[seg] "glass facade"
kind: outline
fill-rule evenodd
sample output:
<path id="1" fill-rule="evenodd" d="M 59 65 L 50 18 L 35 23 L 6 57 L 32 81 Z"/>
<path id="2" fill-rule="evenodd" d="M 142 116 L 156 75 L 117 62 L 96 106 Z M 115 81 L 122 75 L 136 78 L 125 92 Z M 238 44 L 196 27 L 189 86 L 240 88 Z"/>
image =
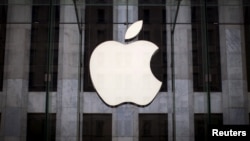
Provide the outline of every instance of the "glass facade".
<path id="1" fill-rule="evenodd" d="M 193 49 L 192 47 L 193 65 L 193 79 L 194 91 L 206 91 L 205 88 L 205 84 L 204 86 L 203 80 L 207 78 L 204 77 L 208 77 L 207 81 L 210 83 L 210 90 L 215 92 L 217 91 L 221 91 L 221 78 L 220 51 L 220 45 L 219 41 L 220 41 L 219 31 L 218 4 L 217 0 L 207 0 L 208 4 L 209 4 L 206 9 L 207 13 L 207 15 L 211 15 L 207 18 L 206 23 L 207 21 L 206 29 L 208 30 L 206 31 L 207 35 L 207 49 L 209 56 L 208 63 L 209 61 L 209 73 L 205 74 L 203 65 L 205 64 L 204 54 L 205 50 L 203 50 L 202 45 L 202 37 L 201 35 L 203 31 L 202 30 L 202 24 L 201 26 L 202 20 L 201 16 L 202 10 L 201 12 L 202 8 L 203 7 L 199 6 L 200 2 L 199 0 L 193 0 L 191 1 L 192 5 L 191 9 L 192 31 L 192 43 Z"/>
<path id="2" fill-rule="evenodd" d="M 86 0 L 85 19 L 85 31 L 84 36 L 85 34 L 84 44 L 85 48 L 84 49 L 84 91 L 94 91 L 94 89 L 93 85 L 91 81 L 89 69 L 89 60 L 92 53 L 95 48 L 96 47 L 101 43 L 108 40 L 112 40 L 113 36 L 113 31 L 112 33 L 113 27 L 113 4 L 112 0 L 102 1 L 103 0 L 98 1 L 94 1 L 88 0 L 87 2 Z"/>
<path id="3" fill-rule="evenodd" d="M 166 1 L 162 0 L 154 1 L 149 1 L 139 0 L 138 7 L 138 19 L 142 19 L 144 23 L 143 28 L 139 37 L 140 40 L 145 40 L 150 41 L 156 44 L 159 48 L 159 49 L 156 54 L 152 57 L 151 64 L 151 69 L 153 73 L 157 78 L 163 82 L 162 86 L 161 91 L 166 91 L 167 89 L 167 58 L 166 47 L 167 43 L 166 30 L 166 6 L 165 8 Z M 151 3 L 158 4 L 156 7 L 149 3 Z"/>
<path id="4" fill-rule="evenodd" d="M 153 140 L 158 141 L 168 141 L 168 134 L 167 129 L 168 125 L 167 123 L 168 121 L 166 117 L 168 116 L 165 114 L 140 114 L 139 117 L 139 141 L 149 141 Z"/>
<path id="5" fill-rule="evenodd" d="M 205 114 L 196 114 L 194 115 L 194 119 L 195 135 L 195 139 L 196 141 L 203 140 L 206 138 L 208 138 L 207 133 L 206 135 L 207 130 L 206 126 L 207 126 L 206 116 L 208 115 Z M 213 114 L 209 115 L 211 116 L 211 126 L 213 125 L 218 126 L 223 125 L 223 118 L 222 114 Z"/>
<path id="6" fill-rule="evenodd" d="M 250 30 L 249 26 L 250 20 L 249 22 L 250 12 L 249 6 L 246 6 L 249 5 L 249 2 L 245 0 L 243 2 L 244 6 L 245 5 L 247 5 L 242 8 L 244 9 L 243 11 L 244 19 L 245 39 L 245 43 L 246 49 L 245 47 L 246 63 L 247 79 L 248 82 L 250 82 L 250 62 L 249 64 L 250 60 L 249 51 L 250 51 L 248 47 L 249 45 L 249 40 L 247 40 L 249 37 L 249 30 Z M 247 85 L 248 89 L 248 93 L 250 90 L 250 83 L 246 83 L 249 85 Z"/>
<path id="7" fill-rule="evenodd" d="M 46 121 L 46 117 L 45 114 L 41 113 L 32 113 L 27 115 L 27 141 L 34 141 L 32 140 L 42 141 L 46 140 L 46 136 L 44 131 L 46 130 L 46 126 L 48 126 L 48 128 L 50 131 L 50 132 L 49 136 L 47 140 L 49 140 L 54 141 L 56 137 L 56 115 L 54 114 L 50 114 L 49 117 L 50 117 L 48 121 Z"/>
<path id="8" fill-rule="evenodd" d="M 207 141 L 211 131 L 209 127 L 213 126 L 236 125 L 249 125 L 250 111 L 250 54 L 250 36 L 249 32 L 250 2 L 246 0 L 97 0 L 0 0 L 0 141 L 7 141 L 11 140 L 16 141 L 109 141 L 178 141 L 182 140 L 191 141 Z M 101 43 L 110 40 L 120 42 L 124 44 L 128 44 L 141 40 L 147 40 L 157 45 L 159 50 L 151 57 L 150 67 L 153 75 L 162 82 L 162 87 L 149 105 L 141 106 L 130 103 L 124 103 L 117 106 L 109 106 L 100 98 L 91 81 L 89 66 L 90 57 L 94 49 Z M 124 40 L 125 34 L 130 25 L 139 20 L 143 20 L 142 29 L 134 39 Z"/>
<path id="9" fill-rule="evenodd" d="M 101 141 L 99 140 L 106 141 L 112 141 L 112 115 L 110 114 L 84 114 L 83 117 L 83 131 L 82 136 L 83 136 L 82 140 L 85 141 Z"/>
<path id="10" fill-rule="evenodd" d="M 58 55 L 59 30 L 59 5 L 54 5 L 51 9 L 50 5 L 38 5 L 42 2 L 45 3 L 49 3 L 49 0 L 45 1 L 41 1 L 35 0 L 32 9 L 32 16 L 31 39 L 30 56 L 30 60 L 29 83 L 29 91 L 46 91 L 46 81 L 51 81 L 51 86 L 49 86 L 52 91 L 56 91 L 57 87 Z M 52 70 L 49 74 L 47 66 L 51 66 Z M 48 54 L 51 54 L 51 60 L 49 60 Z M 47 76 L 48 78 L 50 80 L 47 80 Z"/>
<path id="11" fill-rule="evenodd" d="M 1 56 L 0 61 L 0 90 L 2 90 L 3 84 L 3 80 L 4 64 L 4 58 L 5 46 L 5 42 L 6 28 L 7 12 L 7 5 L 0 5 L 0 13 L 1 17 L 0 22 L 0 58 Z M 7 3 L 5 2 L 4 2 L 5 4 Z"/>

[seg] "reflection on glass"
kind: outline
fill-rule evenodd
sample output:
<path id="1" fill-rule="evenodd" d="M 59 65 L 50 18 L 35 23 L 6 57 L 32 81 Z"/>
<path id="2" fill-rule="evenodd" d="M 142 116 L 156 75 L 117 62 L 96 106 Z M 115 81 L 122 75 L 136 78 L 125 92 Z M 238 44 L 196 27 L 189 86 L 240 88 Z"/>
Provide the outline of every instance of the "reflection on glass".
<path id="1" fill-rule="evenodd" d="M 139 141 L 168 141 L 168 125 L 167 114 L 139 114 Z"/>
<path id="2" fill-rule="evenodd" d="M 46 125 L 44 124 L 48 124 L 49 126 L 49 134 L 50 132 L 49 140 L 47 141 L 55 141 L 56 135 L 56 114 L 50 114 L 49 117 L 48 123 L 46 123 L 45 114 L 35 113 L 29 113 L 27 116 L 27 141 L 45 141 L 45 131 Z"/>
<path id="3" fill-rule="evenodd" d="M 46 78 L 48 74 L 47 71 L 48 60 L 49 38 L 52 33 L 50 30 L 50 22 L 49 18 L 50 6 L 48 5 L 33 5 L 32 8 L 32 20 L 31 39 L 30 60 L 29 84 L 29 90 L 32 91 L 45 91 L 46 85 Z M 59 6 L 54 6 L 54 11 L 55 9 L 54 15 L 52 15 L 55 22 L 53 26 L 53 35 L 54 33 L 53 42 L 53 52 L 52 50 L 53 56 L 53 63 L 51 64 L 52 70 L 52 75 L 50 75 L 50 80 L 52 83 L 49 90 L 56 91 L 57 87 L 57 75 L 58 69 L 57 71 L 58 57 L 58 52 L 59 30 Z"/>
<path id="4" fill-rule="evenodd" d="M 156 44 L 159 48 L 158 52 L 152 57 L 151 64 L 151 68 L 153 73 L 159 80 L 163 82 L 161 89 L 161 91 L 167 91 L 167 82 L 166 84 L 167 76 L 167 67 L 166 46 L 167 44 L 166 39 L 167 41 L 166 34 L 166 27 L 165 23 L 166 19 L 166 13 L 165 1 L 163 0 L 151 1 L 153 0 L 139 0 L 139 16 L 138 16 L 141 21 L 142 19 L 144 23 L 143 26 L 142 33 L 139 34 L 139 39 L 142 40 L 147 40 L 152 42 Z M 153 3 L 155 4 L 159 4 L 157 5 L 149 5 Z"/>
<path id="5" fill-rule="evenodd" d="M 83 134 L 82 132 L 83 137 L 83 141 L 112 141 L 112 114 L 83 114 Z"/>
<path id="6" fill-rule="evenodd" d="M 208 137 L 206 134 L 207 119 L 207 115 L 205 114 L 195 114 L 194 116 L 194 120 L 195 136 L 195 141 L 202 141 L 206 140 L 206 137 Z M 221 114 L 212 114 L 210 115 L 211 119 L 211 126 L 219 125 L 223 125 L 223 115 Z"/>
<path id="7" fill-rule="evenodd" d="M 245 50 L 246 54 L 245 52 L 246 58 L 246 62 L 247 76 L 248 92 L 250 92 L 250 54 L 249 56 L 250 52 L 250 39 L 249 41 L 250 35 L 250 5 L 246 5 L 249 4 L 250 4 L 248 0 L 244 0 L 244 6 L 245 4 L 243 11 L 244 9 L 244 15 L 245 29 L 244 27 L 245 31 L 245 48 L 246 52 Z"/>
<path id="8" fill-rule="evenodd" d="M 3 85 L 3 81 L 4 65 L 4 58 L 5 46 L 6 34 L 6 30 L 7 14 L 7 5 L 0 5 L 0 91 L 2 91 Z"/>
<path id="9" fill-rule="evenodd" d="M 202 45 L 202 38 L 201 13 L 201 5 L 196 5 L 199 4 L 200 0 L 192 0 L 191 14 L 192 22 L 192 41 L 193 61 L 193 81 L 194 91 L 197 92 L 205 91 L 205 89 L 204 80 L 210 82 L 210 91 L 216 92 L 217 91 L 221 91 L 221 75 L 220 54 L 219 36 L 218 15 L 218 6 L 216 5 L 217 1 L 218 0 L 208 0 L 208 3 L 215 4 L 213 5 L 209 5 L 207 8 L 207 42 L 209 58 L 209 80 L 205 80 L 205 77 L 203 73 L 203 65 L 205 65 L 203 59 L 202 53 L 204 48 Z"/>
<path id="10" fill-rule="evenodd" d="M 94 91 L 94 89 L 93 85 L 91 81 L 89 69 L 89 62 L 90 56 L 93 51 L 97 45 L 105 41 L 114 39 L 113 38 L 113 10 L 112 1 L 110 0 L 93 0 L 95 1 L 90 0 L 86 0 L 85 17 L 85 31 L 84 50 L 85 50 L 84 55 L 84 91 Z M 92 5 L 93 3 L 98 5 Z"/>

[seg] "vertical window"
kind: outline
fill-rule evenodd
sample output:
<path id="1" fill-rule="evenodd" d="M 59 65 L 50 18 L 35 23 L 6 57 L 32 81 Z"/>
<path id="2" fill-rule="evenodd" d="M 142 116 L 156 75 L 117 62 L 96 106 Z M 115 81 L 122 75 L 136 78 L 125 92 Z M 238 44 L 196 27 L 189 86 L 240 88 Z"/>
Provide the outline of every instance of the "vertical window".
<path id="1" fill-rule="evenodd" d="M 163 82 L 161 89 L 161 91 L 167 91 L 167 65 L 166 48 L 167 44 L 166 39 L 167 41 L 166 32 L 166 27 L 165 23 L 166 19 L 166 13 L 165 4 L 166 4 L 165 0 L 139 0 L 139 19 L 144 21 L 143 29 L 142 30 L 140 34 L 139 32 L 139 40 L 147 40 L 152 42 L 157 45 L 160 48 L 152 58 L 151 63 L 151 69 L 156 78 Z"/>
<path id="2" fill-rule="evenodd" d="M 6 1 L 0 4 L 0 91 L 2 91 L 3 85 L 3 80 L 4 64 L 4 57 L 5 47 L 6 31 L 7 14 L 7 5 L 3 5 L 6 4 L 7 4 Z"/>
<path id="3" fill-rule="evenodd" d="M 249 7 L 250 2 L 248 0 L 244 0 L 243 2 L 245 6 L 244 7 L 244 14 L 245 26 L 244 30 L 245 28 L 245 48 L 246 62 L 247 80 L 248 92 L 250 92 L 250 54 L 249 56 L 250 52 L 250 39 L 249 41 L 250 37 L 250 5 Z"/>
<path id="4" fill-rule="evenodd" d="M 203 67 L 205 61 L 203 61 L 202 53 L 204 48 L 202 45 L 202 37 L 205 35 L 202 35 L 201 16 L 201 8 L 200 1 L 198 0 L 192 0 L 192 9 L 191 7 L 192 14 L 191 12 L 192 18 L 192 40 L 193 62 L 193 81 L 194 91 L 205 91 L 204 80 L 209 81 L 210 85 L 210 90 L 213 91 L 221 91 L 221 75 L 220 54 L 219 38 L 218 13 L 218 9 L 217 0 L 207 0 L 208 4 L 206 9 L 207 11 L 207 43 L 209 58 L 209 70 L 210 74 L 204 76 L 203 73 L 204 72 Z M 209 76 L 209 80 L 205 80 L 205 76 Z"/>
<path id="5" fill-rule="evenodd" d="M 104 23 L 105 21 L 105 10 L 103 9 L 98 9 L 97 12 L 97 16 L 98 20 L 97 18 L 98 23 Z"/>
<path id="6" fill-rule="evenodd" d="M 29 90 L 32 91 L 45 91 L 46 87 L 46 81 L 51 81 L 50 90 L 55 91 L 56 91 L 57 87 L 57 78 L 58 52 L 59 30 L 59 8 L 60 7 L 56 6 L 53 7 L 54 11 L 52 16 L 53 20 L 53 27 L 51 32 L 50 29 L 50 9 L 49 0 L 35 0 L 33 1 L 34 5 L 32 6 L 32 21 L 31 38 L 30 61 L 29 84 Z M 48 75 L 47 71 L 48 63 L 47 63 L 49 56 L 48 57 L 50 42 L 49 44 L 50 39 L 48 38 L 51 36 L 53 37 L 51 46 L 52 50 L 51 53 L 53 57 L 50 66 L 52 69 L 52 71 L 49 77 L 50 80 L 46 80 L 47 75 Z M 40 5 L 35 5 L 36 4 L 42 4 Z M 52 34 L 54 35 L 49 35 Z"/>
<path id="7" fill-rule="evenodd" d="M 139 141 L 167 141 L 168 139 L 168 119 L 167 114 L 139 114 Z"/>
<path id="8" fill-rule="evenodd" d="M 207 127 L 206 129 L 207 123 L 207 115 L 205 114 L 196 114 L 194 115 L 195 133 L 195 141 L 201 141 L 205 140 L 207 136 L 206 135 Z M 221 114 L 211 114 L 210 117 L 211 121 L 210 125 L 213 126 L 223 125 L 223 115 Z"/>
<path id="9" fill-rule="evenodd" d="M 85 25 L 85 35 L 84 46 L 85 44 L 84 50 L 85 48 L 84 57 L 84 91 L 94 91 L 94 89 L 93 85 L 91 81 L 89 69 L 89 62 L 90 56 L 93 51 L 97 45 L 105 41 L 114 39 L 113 38 L 113 10 L 112 6 L 113 2 L 112 0 L 86 0 L 85 19 L 86 24 Z"/>
<path id="10" fill-rule="evenodd" d="M 164 9 L 166 8 L 162 9 L 162 23 L 165 24 L 166 22 L 166 9 Z"/>
<path id="11" fill-rule="evenodd" d="M 45 114 L 35 113 L 37 114 L 31 113 L 29 113 L 27 117 L 27 141 L 45 141 L 46 124 L 48 125 L 49 141 L 55 141 L 56 125 L 56 114 L 49 114 L 48 121 L 48 123 L 46 123 L 46 119 Z"/>
<path id="12" fill-rule="evenodd" d="M 82 140 L 85 141 L 112 141 L 112 115 L 110 114 L 84 114 L 83 117 L 83 136 Z"/>
<path id="13" fill-rule="evenodd" d="M 144 9 L 143 12 L 143 19 L 144 23 L 149 23 L 150 22 L 149 18 L 150 20 L 150 13 L 149 9 Z"/>

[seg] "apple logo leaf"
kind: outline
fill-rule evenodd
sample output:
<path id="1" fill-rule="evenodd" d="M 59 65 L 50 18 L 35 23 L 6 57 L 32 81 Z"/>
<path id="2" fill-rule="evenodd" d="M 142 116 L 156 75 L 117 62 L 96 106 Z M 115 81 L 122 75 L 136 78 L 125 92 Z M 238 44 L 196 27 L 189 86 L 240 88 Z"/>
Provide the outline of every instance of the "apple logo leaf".
<path id="1" fill-rule="evenodd" d="M 130 26 L 127 30 L 125 34 L 125 40 L 128 40 L 133 38 L 136 37 L 141 30 L 142 28 L 143 22 L 144 21 L 140 20 L 138 21 L 137 21 Z"/>

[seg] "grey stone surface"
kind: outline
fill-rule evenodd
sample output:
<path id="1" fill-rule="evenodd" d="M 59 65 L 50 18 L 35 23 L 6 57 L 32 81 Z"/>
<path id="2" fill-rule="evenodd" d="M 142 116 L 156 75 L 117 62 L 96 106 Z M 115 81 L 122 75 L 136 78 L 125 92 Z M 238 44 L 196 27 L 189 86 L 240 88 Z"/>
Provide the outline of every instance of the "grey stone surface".
<path id="1" fill-rule="evenodd" d="M 240 53 L 242 52 L 241 47 L 241 31 L 239 27 L 238 26 L 237 24 L 235 27 L 226 28 L 225 30 L 226 42 L 227 53 Z"/>
<path id="2" fill-rule="evenodd" d="M 191 127 L 192 125 L 189 120 L 190 120 L 189 116 L 189 112 L 184 112 L 184 110 L 182 114 L 178 113 L 180 114 L 176 114 L 176 125 L 175 123 L 176 127 L 176 135 L 177 139 L 179 137 L 188 137 L 192 136 L 190 134 L 190 129 L 192 129 Z"/>
<path id="3" fill-rule="evenodd" d="M 14 1 L 13 4 L 14 5 L 9 6 L 8 9 L 8 19 L 6 20 L 13 22 L 30 22 L 31 18 L 31 10 L 30 5 L 24 5 L 28 3 L 25 3 L 32 0 L 26 0 L 18 1 L 20 0 L 15 0 L 15 3 Z M 10 0 L 9 0 L 9 4 L 10 2 L 14 0 Z M 17 4 L 15 6 L 14 3 Z"/>
<path id="4" fill-rule="evenodd" d="M 67 108 L 65 107 L 77 108 L 78 92 L 78 80 L 73 80 L 65 79 L 60 81 L 62 81 L 62 86 L 60 90 L 62 90 L 61 94 L 62 100 L 62 107 Z"/>
<path id="5" fill-rule="evenodd" d="M 27 112 L 27 108 L 28 102 L 27 103 L 28 85 L 29 57 L 30 39 L 30 34 L 31 24 L 7 24 L 6 35 L 6 40 L 4 65 L 4 80 L 1 105 L 2 109 L 1 115 L 2 117 L 0 133 L 3 141 L 13 141 L 17 140 L 20 141 L 24 141 L 26 137 Z M 31 5 L 9 5 L 8 8 L 7 23 L 18 22 L 31 22 Z M 20 2 L 23 3 L 24 1 Z"/>
<path id="6" fill-rule="evenodd" d="M 83 98 L 83 105 L 82 109 L 83 111 L 81 112 L 88 113 L 112 113 L 113 109 L 113 108 L 105 104 L 104 101 L 102 101 L 101 97 L 95 92 L 84 92 L 83 94 L 82 92 Z"/>
<path id="7" fill-rule="evenodd" d="M 58 130 L 61 130 L 61 136 L 64 137 L 76 137 L 77 135 L 77 123 L 78 125 L 77 120 L 78 122 L 77 117 L 78 116 L 77 109 L 75 108 L 62 108 L 61 117 L 61 129 Z"/>
<path id="8" fill-rule="evenodd" d="M 29 24 L 25 25 L 21 24 L 11 24 L 7 26 L 6 39 L 6 43 L 5 66 L 5 73 L 4 75 L 8 77 L 10 79 L 18 79 L 27 78 L 28 76 L 29 55 L 30 39 L 30 31 L 31 25 Z"/>
<path id="9" fill-rule="evenodd" d="M 139 107 L 139 113 L 167 113 L 168 111 L 167 112 L 168 107 L 167 100 L 167 93 L 165 92 L 159 92 L 154 99 L 150 104 L 144 107 Z"/>
<path id="10" fill-rule="evenodd" d="M 113 137 L 113 141 L 138 141 L 138 138 L 132 137 Z"/>
<path id="11" fill-rule="evenodd" d="M 230 6 L 221 6 L 219 10 L 220 14 L 224 16 L 220 16 L 220 19 L 224 21 L 226 22 L 224 23 L 236 23 L 238 24 L 243 22 L 243 16 L 241 12 L 242 12 L 241 9 L 241 1 L 233 0 L 219 0 L 218 3 L 221 4 L 228 5 L 232 5 Z M 235 1 L 233 5 L 231 2 L 233 1 Z M 232 12 L 233 11 L 235 12 Z"/>
<path id="12" fill-rule="evenodd" d="M 121 141 L 131 140 L 132 141 L 135 136 L 138 136 L 138 129 L 137 124 L 138 126 L 138 109 L 139 108 L 134 105 L 127 104 L 123 104 L 113 110 L 112 115 L 113 115 L 112 122 L 112 132 L 112 136 L 116 137 L 118 138 L 114 138 L 114 140 Z M 113 20 L 115 23 L 119 22 L 124 22 L 124 24 L 127 20 L 127 15 L 126 9 L 127 7 L 124 5 L 117 5 L 113 7 L 114 15 Z M 125 32 L 126 32 L 128 25 L 123 25 L 115 24 L 113 27 L 113 40 L 115 40 L 124 43 Z M 138 10 L 137 5 L 129 5 L 128 7 L 129 11 L 128 14 L 128 22 L 132 23 L 138 20 Z M 114 3 L 119 3 L 123 1 L 117 1 Z"/>
<path id="13" fill-rule="evenodd" d="M 223 122 L 227 124 L 247 124 L 248 122 L 247 118 L 246 118 L 248 114 L 246 109 L 247 103 L 247 99 L 248 95 L 246 87 L 246 73 L 244 73 L 244 58 L 243 60 L 244 54 L 244 47 L 242 43 L 244 40 L 243 36 L 243 32 L 241 25 L 235 25 L 220 25 L 220 35 L 221 41 L 220 39 L 221 55 L 222 87 L 223 95 L 222 93 L 223 116 Z M 230 7 L 219 7 L 219 21 L 222 22 L 239 23 L 243 21 L 243 14 L 239 6 L 234 6 Z M 229 4 L 232 2 L 239 5 L 242 3 L 239 1 L 235 1 L 229 0 L 231 1 L 220 1 L 219 3 L 223 2 L 225 4 Z"/>
<path id="14" fill-rule="evenodd" d="M 27 86 L 28 88 L 27 80 L 19 79 L 10 79 L 6 80 L 7 89 L 6 90 L 6 106 L 9 107 L 26 107 L 27 103 Z"/>
<path id="15" fill-rule="evenodd" d="M 76 137 L 57 137 L 56 141 L 77 141 L 78 138 Z"/>
<path id="16" fill-rule="evenodd" d="M 28 97 L 28 101 L 27 112 L 30 113 L 41 113 L 45 112 L 46 97 L 46 93 L 44 92 L 29 92 Z M 49 97 L 49 109 L 50 113 L 56 113 L 56 97 L 57 93 L 55 92 L 51 92 Z"/>
<path id="17" fill-rule="evenodd" d="M 181 140 L 190 141 L 193 137 L 194 133 L 193 120 L 194 122 L 193 115 L 194 106 L 193 101 L 193 91 L 192 74 L 192 70 L 190 67 L 192 63 L 192 55 L 190 51 L 192 50 L 192 46 L 191 31 L 191 25 L 185 25 L 179 24 L 181 25 L 176 25 L 176 27 L 174 37 L 175 68 L 175 73 L 174 77 L 175 81 L 175 93 L 172 95 L 175 97 L 175 101 L 173 101 L 173 104 L 175 104 L 175 130 L 176 140 Z M 191 12 L 190 7 L 182 6 L 181 5 L 177 21 L 178 22 L 190 22 L 191 20 Z M 189 1 L 184 1 L 187 2 Z"/>
<path id="18" fill-rule="evenodd" d="M 173 102 L 170 87 L 168 92 L 160 92 L 149 106 L 141 107 L 125 104 L 116 108 L 107 106 L 95 92 L 82 92 L 80 100 L 78 93 L 78 57 L 79 41 L 77 24 L 60 24 L 60 31 L 58 93 L 51 93 L 50 102 L 50 112 L 57 114 L 57 120 L 56 141 L 76 141 L 77 127 L 79 123 L 78 113 L 112 113 L 113 130 L 112 139 L 115 141 L 138 141 L 138 115 L 141 113 L 168 113 L 169 128 L 169 139 L 172 140 L 172 106 Z M 16 24 L 7 26 L 6 55 L 5 62 L 6 66 L 3 92 L 0 92 L 0 110 L 2 117 L 0 136 L 0 141 L 25 141 L 26 130 L 27 112 L 36 113 L 40 113 L 45 111 L 45 93 L 35 92 L 27 92 L 27 85 L 29 58 L 30 29 L 31 25 Z M 246 86 L 246 76 L 244 73 L 244 50 L 243 29 L 241 25 L 219 25 L 220 29 L 221 62 L 222 66 L 222 92 L 215 93 L 211 93 L 211 113 L 223 113 L 223 120 L 224 124 L 248 124 L 248 114 L 250 111 L 250 93 L 247 93 Z M 193 113 L 207 113 L 206 93 L 194 93 L 192 83 L 192 60 L 191 25 L 176 25 L 175 39 L 176 87 L 176 141 L 190 141 L 194 140 L 193 121 Z M 31 10 L 30 6 L 18 5 L 13 5 L 9 9 L 8 21 L 19 22 L 29 22 L 31 19 Z M 241 10 L 242 8 L 235 6 L 227 7 L 223 6 L 219 8 L 220 14 L 220 22 L 239 23 L 243 21 Z M 61 22 L 76 22 L 73 5 L 65 5 L 61 7 Z M 113 32 L 114 40 L 124 43 L 124 35 L 128 26 L 118 24 L 114 26 Z M 126 22 L 126 6 L 114 6 L 114 22 Z M 178 17 L 178 22 L 188 23 L 191 21 L 190 14 L 190 9 L 187 5 L 182 5 Z M 138 19 L 137 6 L 129 6 L 129 23 L 135 22 Z M 219 0 L 219 3 L 228 4 L 239 4 L 239 0 Z M 182 4 L 189 4 L 189 0 L 183 0 Z M 82 106 L 78 109 L 79 99 Z M 127 1 L 120 0 L 121 4 Z M 170 45 L 168 41 L 168 53 Z M 21 1 L 15 0 L 19 3 Z"/>
<path id="19" fill-rule="evenodd" d="M 56 129 L 56 140 L 65 141 L 75 141 L 78 133 L 78 129 L 79 119 L 78 120 L 79 112 L 79 106 L 80 98 L 78 89 L 79 73 L 79 34 L 77 22 L 76 18 L 75 13 L 74 5 L 62 5 L 60 8 L 60 22 L 67 23 L 75 23 L 73 24 L 60 24 L 59 41 L 59 51 L 58 74 L 58 86 L 56 98 L 56 114 L 57 118 Z"/>
<path id="20" fill-rule="evenodd" d="M 207 113 L 207 105 L 208 100 L 206 95 L 208 95 L 204 92 L 195 92 L 194 95 L 194 113 Z M 212 92 L 211 94 L 210 92 L 211 109 L 211 113 L 222 113 L 222 93 L 218 92 Z"/>
<path id="21" fill-rule="evenodd" d="M 60 7 L 60 22 L 65 23 L 72 22 L 75 24 L 60 24 L 59 43 L 59 51 L 58 74 L 58 78 L 61 79 L 78 79 L 79 55 L 79 35 L 78 26 L 76 20 L 75 13 L 73 5 L 64 5 Z"/>
<path id="22" fill-rule="evenodd" d="M 10 136 L 17 137 L 21 135 L 21 123 L 22 109 L 20 108 L 5 108 L 6 112 L 5 110 L 4 130 L 4 134 L 5 136 L 9 136 L 10 138 Z"/>
<path id="23" fill-rule="evenodd" d="M 118 41 L 124 43 L 125 43 L 125 34 L 130 24 L 133 23 L 138 20 L 138 13 L 134 11 L 138 11 L 138 7 L 135 5 L 131 6 L 133 5 L 128 6 L 128 8 L 126 5 L 117 5 L 113 7 L 114 14 L 113 21 L 116 23 L 125 23 L 123 24 L 117 24 L 113 25 L 113 40 Z M 119 3 L 119 1 L 115 1 L 115 3 Z M 127 7 L 129 10 L 127 14 Z M 127 21 L 129 24 L 129 25 L 127 25 Z M 128 22 L 127 19 L 127 17 L 128 18 Z M 128 13 L 128 17 L 127 16 Z"/>
<path id="24" fill-rule="evenodd" d="M 114 131 L 114 136 L 123 137 L 132 137 L 137 135 L 135 133 L 139 131 L 134 130 L 138 128 L 134 127 L 138 125 L 138 108 L 133 105 L 129 105 L 125 104 L 120 106 L 115 109 L 115 113 L 113 113 L 113 117 Z"/>
<path id="25" fill-rule="evenodd" d="M 247 108 L 229 108 L 229 115 L 228 113 L 229 118 L 229 122 L 224 124 L 232 124 L 239 125 L 243 124 L 241 125 L 247 124 L 249 123 L 248 118 L 249 120 L 248 114 L 246 114 L 247 110 Z"/>

